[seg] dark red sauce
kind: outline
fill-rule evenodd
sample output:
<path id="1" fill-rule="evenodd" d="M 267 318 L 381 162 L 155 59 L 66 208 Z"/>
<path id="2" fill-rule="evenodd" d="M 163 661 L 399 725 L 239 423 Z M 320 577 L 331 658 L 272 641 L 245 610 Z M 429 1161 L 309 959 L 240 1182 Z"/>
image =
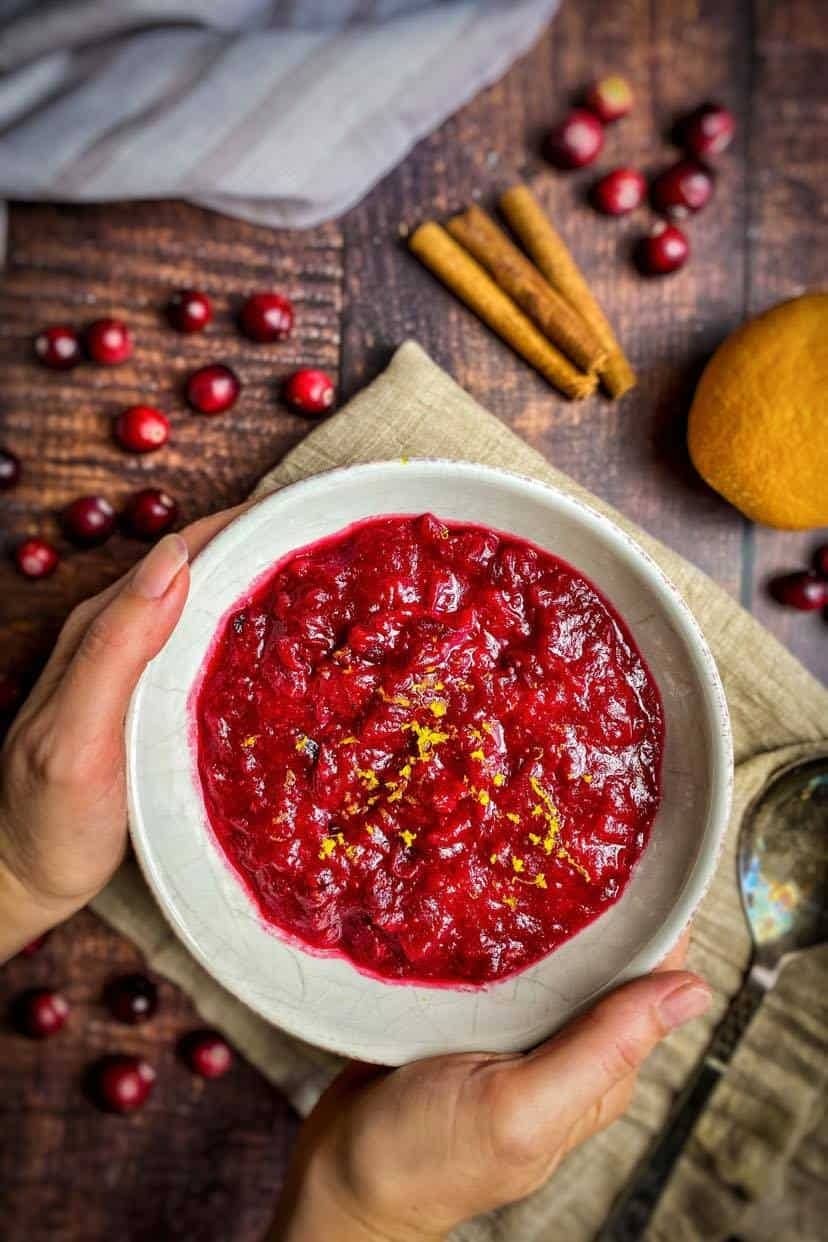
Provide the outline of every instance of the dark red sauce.
<path id="1" fill-rule="evenodd" d="M 429 516 L 372 519 L 278 562 L 224 618 L 194 697 L 198 765 L 209 822 L 224 852 L 269 923 L 314 950 L 342 954 L 361 969 L 395 980 L 480 985 L 520 970 L 562 944 L 617 900 L 646 844 L 658 805 L 663 729 L 659 692 L 620 617 L 589 582 L 565 562 L 517 538 L 475 526 L 449 524 Z"/>

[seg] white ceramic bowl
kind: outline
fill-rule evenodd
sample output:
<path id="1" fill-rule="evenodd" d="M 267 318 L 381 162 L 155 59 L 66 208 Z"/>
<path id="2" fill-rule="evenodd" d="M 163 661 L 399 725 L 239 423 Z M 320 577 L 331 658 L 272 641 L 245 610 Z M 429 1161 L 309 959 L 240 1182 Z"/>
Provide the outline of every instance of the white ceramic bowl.
<path id="1" fill-rule="evenodd" d="M 392 1065 L 450 1050 L 515 1050 L 533 1046 L 609 987 L 650 970 L 672 947 L 695 910 L 714 872 L 729 809 L 732 766 L 728 712 L 716 666 L 696 623 L 674 587 L 636 543 L 603 516 L 548 486 L 505 472 L 465 463 L 420 460 L 362 465 L 317 476 L 269 496 L 227 527 L 195 561 L 188 604 L 172 638 L 144 674 L 133 698 L 127 724 L 129 809 L 133 843 L 143 871 L 166 917 L 189 950 L 216 979 L 259 1014 L 297 1036 L 346 1055 Z M 267 929 L 209 831 L 188 736 L 188 696 L 220 619 L 265 569 L 288 552 L 370 515 L 428 512 L 450 519 L 480 523 L 527 538 L 573 564 L 600 588 L 622 614 L 661 689 L 666 725 L 662 802 L 648 846 L 620 900 L 592 924 L 546 958 L 517 975 L 483 989 L 468 990 L 385 983 L 360 973 L 344 959 L 309 954 Z"/>

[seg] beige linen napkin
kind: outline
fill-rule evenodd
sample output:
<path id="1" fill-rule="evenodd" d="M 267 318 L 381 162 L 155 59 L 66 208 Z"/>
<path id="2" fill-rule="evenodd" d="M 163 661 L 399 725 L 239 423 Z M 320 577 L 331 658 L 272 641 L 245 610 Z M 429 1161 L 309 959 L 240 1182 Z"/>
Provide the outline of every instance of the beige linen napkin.
<path id="1" fill-rule="evenodd" d="M 544 1188 L 525 1201 L 458 1228 L 455 1242 L 586 1242 L 593 1237 L 621 1186 L 664 1120 L 674 1096 L 704 1046 L 727 1000 L 738 988 L 750 948 L 735 884 L 734 854 L 737 826 L 746 803 L 778 767 L 800 756 L 828 749 L 828 693 L 767 633 L 709 578 L 558 472 L 463 391 L 411 341 L 400 348 L 386 371 L 337 415 L 319 427 L 260 482 L 257 496 L 332 467 L 371 460 L 423 456 L 469 459 L 511 469 L 553 484 L 593 505 L 632 532 L 678 586 L 701 625 L 722 673 L 732 718 L 737 766 L 733 818 L 718 874 L 696 920 L 689 965 L 707 977 L 717 996 L 711 1016 L 675 1033 L 648 1061 L 628 1115 L 572 1155 Z M 775 1242 L 816 1242 L 827 1206 L 817 1208 L 817 1192 L 828 1136 L 816 1133 L 825 1067 L 824 1029 L 828 955 L 817 952 L 790 967 L 750 1029 L 672 1179 L 647 1235 L 653 1242 L 716 1241 L 738 1231 L 742 1239 L 765 1239 L 772 1220 Z M 133 864 L 126 864 L 93 905 L 97 913 L 139 945 L 153 968 L 186 989 L 205 1020 L 223 1029 L 237 1047 L 305 1113 L 338 1066 L 337 1059 L 271 1028 L 216 984 L 191 958 L 167 926 Z"/>

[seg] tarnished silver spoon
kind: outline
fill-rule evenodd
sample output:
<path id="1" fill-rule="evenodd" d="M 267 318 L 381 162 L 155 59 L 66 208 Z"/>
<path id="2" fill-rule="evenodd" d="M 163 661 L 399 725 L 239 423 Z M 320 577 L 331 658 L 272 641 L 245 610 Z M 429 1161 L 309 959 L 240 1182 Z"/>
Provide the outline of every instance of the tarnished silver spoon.
<path id="1" fill-rule="evenodd" d="M 774 985 L 782 968 L 794 955 L 828 941 L 828 755 L 781 770 L 747 810 L 739 833 L 738 874 L 742 902 L 752 938 L 753 954 L 742 985 L 717 1029 L 707 1050 L 678 1100 L 668 1122 L 613 1209 L 598 1237 L 598 1242 L 641 1242 L 651 1215 L 698 1118 L 767 991 Z"/>

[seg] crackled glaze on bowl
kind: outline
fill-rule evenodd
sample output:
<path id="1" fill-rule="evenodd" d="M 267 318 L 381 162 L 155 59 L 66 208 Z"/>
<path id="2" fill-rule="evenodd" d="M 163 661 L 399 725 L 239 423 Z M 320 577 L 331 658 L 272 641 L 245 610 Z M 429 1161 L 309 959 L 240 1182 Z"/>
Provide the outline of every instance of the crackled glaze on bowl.
<path id="1" fill-rule="evenodd" d="M 453 1049 L 513 1050 L 534 1045 L 609 987 L 652 968 L 673 945 L 695 909 L 712 874 L 727 816 L 731 773 L 730 736 L 724 696 L 714 662 L 686 606 L 649 557 L 609 520 L 550 487 L 507 473 L 465 463 L 413 461 L 358 466 L 312 478 L 268 497 L 224 530 L 194 564 L 189 602 L 173 637 L 147 670 L 134 697 L 127 724 L 130 818 L 135 850 L 161 908 L 190 951 L 222 984 L 266 1018 L 305 1039 L 350 1056 L 390 1065 Z M 264 570 L 285 553 L 371 515 L 429 512 L 451 520 L 483 523 L 527 538 L 569 561 L 595 582 L 623 615 L 662 692 L 666 724 L 662 803 L 648 847 L 620 901 L 572 940 L 522 973 L 482 989 L 403 987 L 358 973 L 346 959 L 313 955 L 267 929 L 208 829 L 188 734 L 187 701 L 220 618 Z"/>

